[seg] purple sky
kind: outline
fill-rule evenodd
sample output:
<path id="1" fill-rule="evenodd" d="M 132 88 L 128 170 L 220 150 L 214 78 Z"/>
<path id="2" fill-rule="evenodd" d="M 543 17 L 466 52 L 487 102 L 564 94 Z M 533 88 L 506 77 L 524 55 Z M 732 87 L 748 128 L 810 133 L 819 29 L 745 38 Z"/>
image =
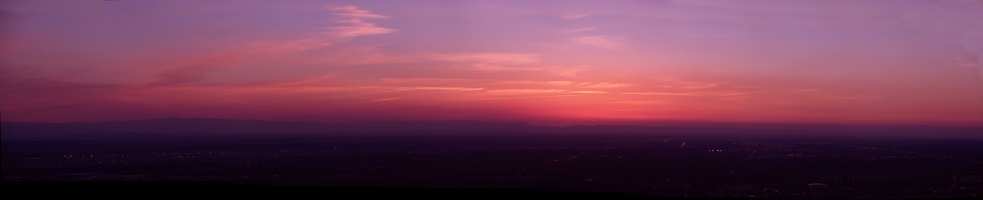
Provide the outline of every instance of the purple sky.
<path id="1" fill-rule="evenodd" d="M 518 120 L 546 123 L 615 123 L 662 120 L 983 125 L 983 1 L 966 0 L 906 1 L 467 1 L 103 1 L 17 0 L 0 2 L 0 104 L 2 120 L 55 122 L 123 120 L 172 117 L 202 117 L 304 121 L 414 120 Z"/>

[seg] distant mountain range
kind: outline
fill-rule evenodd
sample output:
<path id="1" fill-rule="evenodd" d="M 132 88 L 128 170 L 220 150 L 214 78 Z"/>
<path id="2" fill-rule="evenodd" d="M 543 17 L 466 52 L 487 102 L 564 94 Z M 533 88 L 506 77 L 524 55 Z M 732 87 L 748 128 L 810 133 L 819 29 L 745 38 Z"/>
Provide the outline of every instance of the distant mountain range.
<path id="1" fill-rule="evenodd" d="M 5 140 L 74 139 L 107 139 L 183 137 L 242 136 L 271 136 L 280 135 L 299 136 L 315 134 L 379 134 L 405 132 L 476 131 L 521 131 L 535 127 L 520 123 L 504 123 L 461 121 L 396 122 L 327 123 L 307 122 L 285 122 L 253 120 L 219 119 L 203 118 L 169 118 L 163 119 L 124 121 L 115 121 L 91 123 L 49 123 L 27 122 L 12 122 L 6 121 L 0 122 L 0 136 Z"/>
<path id="2" fill-rule="evenodd" d="M 649 134 L 672 135 L 724 135 L 747 136 L 763 135 L 778 136 L 828 136 L 879 137 L 883 136 L 904 137 L 983 138 L 983 127 L 946 127 L 903 125 L 844 125 L 737 123 L 698 123 L 694 122 L 678 123 L 663 122 L 645 126 L 586 125 L 563 127 L 535 126 L 520 122 L 439 121 L 397 122 L 322 123 L 314 122 L 283 122 L 255 120 L 218 119 L 202 118 L 169 118 L 161 119 L 88 123 L 50 123 L 1 121 L 0 126 L 0 139 L 9 140 L 80 140 L 187 138 L 225 137 L 314 136 L 351 135 L 406 135 L 419 134 L 442 135 L 469 134 L 492 134 L 497 135 L 520 134 Z"/>

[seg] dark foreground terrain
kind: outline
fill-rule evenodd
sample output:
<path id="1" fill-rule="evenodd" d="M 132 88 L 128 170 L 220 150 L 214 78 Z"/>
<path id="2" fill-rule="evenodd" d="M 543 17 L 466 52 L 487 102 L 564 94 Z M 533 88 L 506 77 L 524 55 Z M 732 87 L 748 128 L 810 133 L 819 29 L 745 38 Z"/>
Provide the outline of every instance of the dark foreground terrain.
<path id="1" fill-rule="evenodd" d="M 2 168 L 5 193 L 52 191 L 59 189 L 101 191 L 116 189 L 131 191 L 193 191 L 237 193 L 250 192 L 330 192 L 325 194 L 407 194 L 540 195 L 546 197 L 576 196 L 617 197 L 829 198 L 870 199 L 897 198 L 971 198 L 983 195 L 983 144 L 980 140 L 929 139 L 863 139 L 688 136 L 657 136 L 640 134 L 596 135 L 569 136 L 554 135 L 388 136 L 357 136 L 270 138 L 142 140 L 3 141 Z"/>

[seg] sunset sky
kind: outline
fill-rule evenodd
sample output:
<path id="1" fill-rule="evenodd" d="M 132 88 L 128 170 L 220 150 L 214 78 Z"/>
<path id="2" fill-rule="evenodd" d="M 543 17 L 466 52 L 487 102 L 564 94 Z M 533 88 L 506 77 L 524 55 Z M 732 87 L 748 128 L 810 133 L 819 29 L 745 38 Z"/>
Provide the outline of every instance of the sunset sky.
<path id="1" fill-rule="evenodd" d="M 983 125 L 983 1 L 936 0 L 832 1 L 693 1 L 647 0 L 549 1 L 506 0 L 484 1 L 325 1 L 77 0 L 17 0 L 0 2 L 0 117 L 5 121 L 54 122 L 88 122 L 186 117 L 334 122 L 357 121 L 442 120 L 517 121 L 547 124 L 602 124 L 669 120 L 760 122 L 927 124 L 932 125 Z"/>

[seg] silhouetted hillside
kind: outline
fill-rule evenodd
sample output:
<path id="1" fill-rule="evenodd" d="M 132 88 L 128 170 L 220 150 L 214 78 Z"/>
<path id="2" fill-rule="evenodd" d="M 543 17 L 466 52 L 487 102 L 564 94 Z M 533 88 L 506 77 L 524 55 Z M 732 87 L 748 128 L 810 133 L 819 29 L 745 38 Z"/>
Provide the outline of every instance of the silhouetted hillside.
<path id="1" fill-rule="evenodd" d="M 504 132 L 525 131 L 537 128 L 521 123 L 507 123 L 456 121 L 411 122 L 369 122 L 336 124 L 309 122 L 280 122 L 272 121 L 197 118 L 169 118 L 163 119 L 128 121 L 116 121 L 92 123 L 47 123 L 25 122 L 2 122 L 2 137 L 6 140 L 89 139 L 143 139 L 165 137 L 197 137 L 220 136 L 248 136 L 252 135 L 267 136 L 283 135 L 288 136 L 306 135 L 318 133 L 323 134 L 395 133 L 404 132 L 437 132 L 460 131 L 500 131 Z"/>
<path id="2" fill-rule="evenodd" d="M 69 140 L 86 139 L 91 140 L 126 139 L 185 138 L 261 136 L 266 137 L 289 136 L 348 135 L 392 135 L 415 134 L 444 135 L 475 134 L 565 134 L 606 134 L 617 133 L 675 135 L 774 136 L 785 137 L 814 136 L 859 137 L 939 137 L 978 138 L 983 137 L 983 127 L 946 127 L 899 125 L 841 125 L 734 123 L 661 123 L 645 126 L 582 125 L 564 127 L 537 126 L 516 122 L 440 121 L 374 122 L 341 123 L 293 122 L 197 118 L 170 118 L 162 119 L 89 123 L 68 123 L 0 122 L 3 140 Z"/>

